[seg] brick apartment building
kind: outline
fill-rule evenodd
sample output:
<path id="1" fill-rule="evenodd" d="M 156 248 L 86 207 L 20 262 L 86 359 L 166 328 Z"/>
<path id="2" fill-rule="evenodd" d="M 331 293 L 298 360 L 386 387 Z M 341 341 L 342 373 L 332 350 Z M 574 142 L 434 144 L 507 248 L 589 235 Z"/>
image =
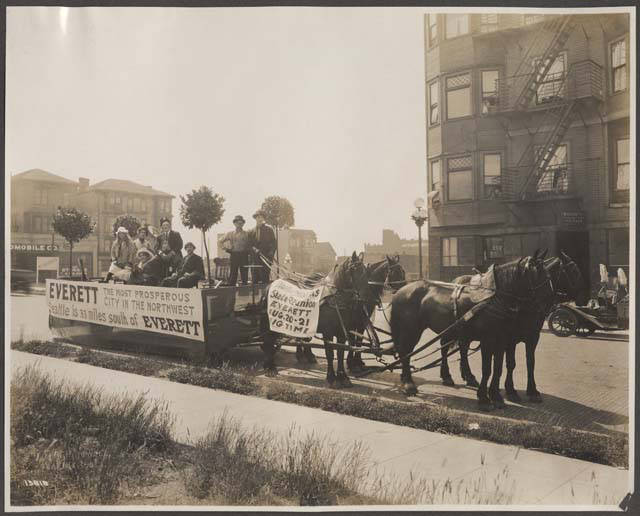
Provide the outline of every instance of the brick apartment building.
<path id="1" fill-rule="evenodd" d="M 429 223 L 429 277 L 446 280 L 470 272 L 472 266 L 503 262 L 541 247 L 556 255 L 562 249 L 576 260 L 593 288 L 598 282 L 598 263 L 629 272 L 629 175 L 635 173 L 629 158 L 630 127 L 629 120 L 629 18 L 627 14 L 562 15 L 482 14 L 426 14 L 425 33 Z"/>
<path id="2" fill-rule="evenodd" d="M 110 263 L 110 248 L 114 238 L 113 223 L 118 215 L 130 214 L 157 227 L 160 217 L 171 217 L 172 195 L 127 180 L 109 179 L 91 186 L 87 178 L 80 178 L 77 182 L 40 169 L 34 169 L 11 176 L 11 268 L 36 270 L 37 257 L 59 257 L 59 275 L 69 275 L 69 250 L 63 238 L 52 231 L 52 220 L 58 206 L 72 206 L 87 212 L 96 224 L 95 230 L 89 237 L 74 245 L 73 260 L 73 274 L 79 274 L 77 259 L 82 258 L 89 276 L 106 274 Z"/>

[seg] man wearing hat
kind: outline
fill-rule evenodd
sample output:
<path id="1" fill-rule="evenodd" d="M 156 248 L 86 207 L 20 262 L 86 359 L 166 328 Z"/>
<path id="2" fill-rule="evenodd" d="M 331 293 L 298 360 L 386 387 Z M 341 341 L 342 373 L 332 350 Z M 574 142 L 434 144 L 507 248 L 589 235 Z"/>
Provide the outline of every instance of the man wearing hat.
<path id="1" fill-rule="evenodd" d="M 188 242 L 184 247 L 187 254 L 183 259 L 176 272 L 162 281 L 161 286 L 168 287 L 191 288 L 197 285 L 198 281 L 204 278 L 204 268 L 202 258 L 194 253 L 195 247 L 194 243 Z"/>
<path id="2" fill-rule="evenodd" d="M 142 247 L 137 253 L 138 263 L 134 266 L 129 283 L 131 284 L 151 286 L 157 286 L 163 275 L 165 270 L 165 267 L 160 259 L 155 258 L 152 251 L 145 247 Z"/>
<path id="3" fill-rule="evenodd" d="M 270 272 L 270 266 L 274 257 L 277 245 L 275 234 L 273 229 L 266 224 L 266 213 L 261 209 L 255 212 L 253 217 L 256 221 L 256 228 L 250 232 L 250 242 L 253 248 L 255 255 L 257 264 L 262 264 L 261 268 L 256 269 L 258 282 L 265 283 L 269 282 Z"/>
<path id="4" fill-rule="evenodd" d="M 156 252 L 160 251 L 164 242 L 168 242 L 170 249 L 178 256 L 182 257 L 183 241 L 180 234 L 176 231 L 171 230 L 171 221 L 167 218 L 160 218 L 161 233 L 156 238 Z"/>
<path id="5" fill-rule="evenodd" d="M 111 256 L 112 262 L 105 280 L 108 281 L 113 278 L 123 281 L 128 281 L 130 277 L 137 250 L 126 228 L 121 226 L 116 233 L 116 239 L 113 243 L 111 249 Z"/>
<path id="6" fill-rule="evenodd" d="M 248 271 L 247 269 L 250 246 L 248 233 L 243 228 L 245 220 L 241 215 L 237 215 L 233 220 L 235 226 L 235 230 L 228 233 L 221 242 L 224 250 L 230 254 L 230 266 L 229 285 L 234 286 L 237 284 L 238 270 L 240 270 L 242 284 L 246 285 L 248 281 Z"/>

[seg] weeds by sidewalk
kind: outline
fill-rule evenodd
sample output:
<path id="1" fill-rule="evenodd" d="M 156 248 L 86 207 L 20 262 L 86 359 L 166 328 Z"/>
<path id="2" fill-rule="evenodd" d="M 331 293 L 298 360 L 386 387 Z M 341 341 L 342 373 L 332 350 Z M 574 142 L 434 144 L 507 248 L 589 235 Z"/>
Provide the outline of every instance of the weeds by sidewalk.
<path id="1" fill-rule="evenodd" d="M 598 434 L 528 422 L 516 422 L 494 417 L 465 413 L 443 407 L 437 407 L 423 403 L 411 403 L 390 400 L 326 389 L 318 389 L 295 386 L 278 379 L 256 378 L 246 369 L 235 368 L 228 364 L 218 369 L 209 369 L 193 365 L 183 365 L 179 367 L 173 364 L 135 356 L 117 356 L 105 352 L 74 348 L 63 344 L 35 341 L 19 342 L 12 343 L 12 348 L 21 351 L 60 357 L 107 368 L 150 376 L 161 376 L 173 381 L 281 401 L 367 419 L 444 433 L 465 436 L 503 444 L 507 444 L 618 467 L 628 467 L 628 439 L 623 436 Z"/>
<path id="2" fill-rule="evenodd" d="M 176 444 L 172 439 L 172 418 L 163 405 L 143 398 L 108 397 L 92 386 L 71 384 L 40 373 L 36 365 L 14 373 L 11 384 L 11 504 L 15 506 L 122 504 L 140 503 L 168 505 L 369 505 L 437 503 L 510 503 L 515 488 L 503 479 L 497 479 L 492 488 L 479 481 L 453 483 L 449 481 L 429 482 L 418 479 L 400 480 L 378 474 L 372 469 L 368 451 L 359 443 L 343 445 L 291 428 L 288 434 L 280 435 L 258 428 L 248 430 L 237 420 L 222 414 L 213 421 L 208 432 L 189 447 Z M 158 464 L 171 464 L 164 471 Z M 149 496 L 149 491 L 161 494 Z"/>

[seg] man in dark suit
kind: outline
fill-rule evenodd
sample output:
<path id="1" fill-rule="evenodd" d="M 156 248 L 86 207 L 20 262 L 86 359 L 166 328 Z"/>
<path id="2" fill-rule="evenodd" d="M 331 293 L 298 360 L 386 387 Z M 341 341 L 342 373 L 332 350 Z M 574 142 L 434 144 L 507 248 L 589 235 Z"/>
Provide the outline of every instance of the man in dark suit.
<path id="1" fill-rule="evenodd" d="M 161 232 L 156 238 L 156 252 L 161 251 L 163 244 L 167 242 L 171 250 L 178 256 L 182 257 L 183 240 L 179 232 L 171 230 L 171 221 L 167 218 L 163 218 L 160 220 Z"/>
<path id="2" fill-rule="evenodd" d="M 263 267 L 254 269 L 257 277 L 253 282 L 265 283 L 269 282 L 270 272 L 270 267 L 274 257 L 277 246 L 274 230 L 266 224 L 266 215 L 263 210 L 259 210 L 252 216 L 256 221 L 256 227 L 251 233 L 251 243 L 255 256 L 255 263 Z"/>
<path id="3" fill-rule="evenodd" d="M 195 247 L 194 243 L 188 242 L 184 247 L 187 254 L 183 259 L 181 264 L 176 272 L 162 281 L 162 286 L 167 287 L 191 288 L 197 285 L 198 281 L 204 278 L 204 268 L 202 258 L 194 253 Z"/>

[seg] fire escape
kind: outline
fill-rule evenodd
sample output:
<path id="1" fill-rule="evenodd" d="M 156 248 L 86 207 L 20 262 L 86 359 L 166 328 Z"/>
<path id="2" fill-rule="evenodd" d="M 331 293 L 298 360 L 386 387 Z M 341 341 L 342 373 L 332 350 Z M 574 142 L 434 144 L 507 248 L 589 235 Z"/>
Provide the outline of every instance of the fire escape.
<path id="1" fill-rule="evenodd" d="M 569 128 L 578 115 L 582 116 L 579 105 L 584 99 L 602 99 L 602 68 L 591 60 L 580 61 L 568 67 L 563 50 L 576 24 L 574 15 L 554 17 L 540 25 L 529 48 L 525 52 L 514 75 L 498 81 L 498 93 L 497 112 L 510 118 L 534 120 L 533 127 L 527 126 L 526 130 L 529 134 L 529 142 L 514 166 L 507 167 L 503 172 L 502 183 L 502 197 L 508 204 L 570 196 L 576 192 L 573 180 L 573 163 L 566 162 L 566 148 L 561 149 L 561 145 Z"/>

